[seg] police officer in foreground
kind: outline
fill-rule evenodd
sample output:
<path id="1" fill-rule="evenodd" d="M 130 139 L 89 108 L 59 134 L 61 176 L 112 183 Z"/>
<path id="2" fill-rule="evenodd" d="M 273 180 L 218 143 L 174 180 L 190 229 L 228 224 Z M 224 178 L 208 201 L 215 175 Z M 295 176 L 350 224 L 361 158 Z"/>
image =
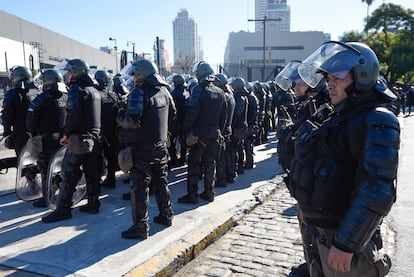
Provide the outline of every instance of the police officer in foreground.
<path id="1" fill-rule="evenodd" d="M 39 78 L 42 83 L 42 93 L 35 98 L 30 104 L 26 116 L 26 126 L 31 135 L 30 140 L 40 139 L 41 148 L 36 150 L 38 159 L 37 163 L 41 172 L 43 197 L 32 204 L 37 207 L 46 207 L 47 185 L 47 172 L 50 159 L 60 147 L 59 141 L 63 134 L 64 123 L 66 118 L 67 94 L 67 88 L 64 82 L 62 74 L 58 71 L 54 69 L 47 69 L 42 71 Z"/>
<path id="2" fill-rule="evenodd" d="M 102 187 L 114 188 L 116 183 L 115 174 L 119 167 L 117 161 L 117 155 L 119 150 L 118 135 L 118 131 L 116 120 L 118 109 L 118 104 L 121 100 L 118 98 L 119 96 L 111 91 L 113 82 L 111 77 L 106 70 L 97 70 L 95 73 L 95 79 L 97 82 L 96 89 L 100 92 L 102 101 L 101 113 L 102 145 L 103 154 L 106 159 L 106 178 L 101 184 Z"/>
<path id="3" fill-rule="evenodd" d="M 193 70 L 199 83 L 193 88 L 187 108 L 183 126 L 183 131 L 190 137 L 195 137 L 194 144 L 190 146 L 188 161 L 187 194 L 177 199 L 179 203 L 183 203 L 194 204 L 198 203 L 198 196 L 201 198 L 210 202 L 214 201 L 215 194 L 214 190 L 215 180 L 215 163 L 219 156 L 220 146 L 223 142 L 222 132 L 225 124 L 226 115 L 225 96 L 222 89 L 214 85 L 214 71 L 208 63 L 202 61 L 195 64 Z M 200 163 L 203 158 L 204 178 L 204 191 L 198 195 L 198 183 L 201 173 L 201 168 Z"/>
<path id="4" fill-rule="evenodd" d="M 154 217 L 154 222 L 167 226 L 172 226 L 173 213 L 167 179 L 168 165 L 167 133 L 169 121 L 174 119 L 176 115 L 176 109 L 170 93 L 168 84 L 162 76 L 158 74 L 158 68 L 153 62 L 146 60 L 139 60 L 132 63 L 134 67 L 133 78 L 136 87 L 130 91 L 125 109 L 121 109 L 118 114 L 117 121 L 121 128 L 120 133 L 120 142 L 125 148 L 121 150 L 119 157 L 120 165 L 123 171 L 129 171 L 131 190 L 132 221 L 133 225 L 127 230 L 122 233 L 122 237 L 128 239 L 144 239 L 148 238 L 149 226 L 148 210 L 149 202 L 149 186 L 151 185 L 155 195 L 160 215 Z"/>
<path id="5" fill-rule="evenodd" d="M 40 92 L 37 87 L 33 83 L 33 79 L 32 72 L 27 67 L 21 66 L 16 66 L 11 69 L 9 78 L 11 82 L 12 88 L 6 91 L 3 101 L 1 118 L 4 129 L 3 136 L 5 137 L 9 136 L 5 142 L 6 148 L 14 149 L 17 157 L 19 157 L 21 151 L 25 145 L 29 136 L 26 126 L 26 113 L 30 103 Z"/>
<path id="6" fill-rule="evenodd" d="M 375 53 L 365 44 L 354 42 L 343 43 L 339 42 L 326 42 L 298 67 L 299 74 L 306 83 L 316 85 L 315 71 L 323 73 L 327 80 L 330 99 L 335 109 L 335 114 L 318 124 L 322 116 L 312 117 L 299 128 L 295 144 L 295 153 L 289 178 L 289 190 L 297 200 L 303 222 L 315 228 L 317 238 L 316 242 L 322 266 L 324 276 L 383 276 L 387 274 L 391 265 L 389 257 L 379 250 L 379 245 L 374 242 L 374 233 L 384 217 L 388 214 L 396 198 L 395 180 L 397 175 L 400 127 L 395 114 L 380 106 L 396 97 L 379 79 L 379 64 Z M 311 276 L 318 276 L 313 273 L 311 263 L 310 268 Z"/>
<path id="7" fill-rule="evenodd" d="M 80 211 L 92 214 L 98 214 L 100 206 L 99 196 L 100 188 L 100 174 L 98 169 L 102 161 L 99 144 L 101 137 L 101 96 L 95 87 L 95 81 L 89 74 L 89 65 L 84 61 L 80 59 L 72 59 L 65 66 L 67 80 L 70 85 L 68 96 L 67 114 L 64 129 L 64 135 L 60 140 L 60 144 L 69 146 L 65 154 L 62 164 L 63 172 L 63 180 L 60 187 L 56 210 L 41 219 L 45 223 L 49 223 L 68 219 L 72 217 L 71 210 L 73 193 L 82 174 L 81 167 L 82 166 L 86 181 L 87 191 L 87 204 L 80 207 Z"/>

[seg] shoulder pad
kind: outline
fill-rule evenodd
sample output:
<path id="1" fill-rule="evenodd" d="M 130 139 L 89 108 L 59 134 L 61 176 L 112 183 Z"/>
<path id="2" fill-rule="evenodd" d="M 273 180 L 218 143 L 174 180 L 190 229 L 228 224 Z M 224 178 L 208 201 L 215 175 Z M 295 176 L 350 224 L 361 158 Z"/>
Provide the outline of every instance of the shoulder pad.
<path id="1" fill-rule="evenodd" d="M 145 92 L 142 88 L 136 87 L 130 93 L 128 97 L 126 112 L 127 114 L 132 115 L 141 115 L 143 111 L 144 101 Z"/>
<path id="2" fill-rule="evenodd" d="M 9 106 L 12 101 L 13 98 L 16 93 L 16 90 L 15 89 L 11 89 L 7 91 L 4 96 L 3 101 L 3 109 L 8 106 Z"/>
<path id="3" fill-rule="evenodd" d="M 158 74 L 152 74 L 147 78 L 145 82 L 149 85 L 154 87 L 157 86 L 169 86 L 165 79 L 160 75 Z"/>
<path id="4" fill-rule="evenodd" d="M 32 112 L 36 110 L 45 102 L 50 98 L 51 98 L 51 96 L 48 92 L 44 92 L 42 93 L 33 99 L 29 105 L 28 110 L 30 112 Z"/>
<path id="5" fill-rule="evenodd" d="M 387 109 L 383 107 L 378 107 L 371 111 L 370 111 L 367 117 L 367 123 L 372 126 L 377 127 L 384 127 L 393 128 L 399 131 L 400 129 L 399 122 L 397 118 L 392 112 Z"/>
<path id="6" fill-rule="evenodd" d="M 73 84 L 72 86 L 71 84 L 68 94 L 68 104 L 67 108 L 70 109 L 75 109 L 79 107 L 80 103 L 80 89 L 78 85 L 77 84 Z"/>

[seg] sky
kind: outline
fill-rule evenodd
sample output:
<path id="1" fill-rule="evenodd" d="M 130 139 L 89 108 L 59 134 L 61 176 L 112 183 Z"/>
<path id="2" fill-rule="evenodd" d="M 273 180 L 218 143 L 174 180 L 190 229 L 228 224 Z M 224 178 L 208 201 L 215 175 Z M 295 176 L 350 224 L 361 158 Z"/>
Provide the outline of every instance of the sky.
<path id="1" fill-rule="evenodd" d="M 96 48 L 104 46 L 112 48 L 115 42 L 108 39 L 115 38 L 119 50 L 132 51 L 132 42 L 135 42 L 135 52 L 153 54 L 153 46 L 157 36 L 166 41 L 166 46 L 172 62 L 173 54 L 173 28 L 172 23 L 180 9 L 186 8 L 190 13 L 198 25 L 198 30 L 202 40 L 202 46 L 204 54 L 204 60 L 213 65 L 222 64 L 229 32 L 247 31 L 254 32 L 254 22 L 248 22 L 248 19 L 254 19 L 254 0 L 123 0 L 119 1 L 97 0 L 69 0 L 65 1 L 53 0 L 0 0 L 0 9 L 6 12 Z M 291 31 L 321 31 L 331 34 L 331 39 L 336 40 L 345 32 L 353 30 L 362 31 L 367 13 L 367 5 L 360 0 L 286 0 L 291 9 Z M 385 2 L 397 4 L 414 10 L 414 0 L 374 0 L 369 9 L 369 14 Z"/>

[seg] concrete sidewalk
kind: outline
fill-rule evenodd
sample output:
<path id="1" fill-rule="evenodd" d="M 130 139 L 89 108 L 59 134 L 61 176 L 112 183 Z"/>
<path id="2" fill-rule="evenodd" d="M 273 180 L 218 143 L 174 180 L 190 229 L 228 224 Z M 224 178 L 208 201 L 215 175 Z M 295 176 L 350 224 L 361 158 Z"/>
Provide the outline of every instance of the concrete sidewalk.
<path id="1" fill-rule="evenodd" d="M 146 241 L 122 240 L 120 233 L 132 225 L 130 203 L 121 199 L 121 195 L 130 189 L 122 181 L 125 177 L 119 175 L 116 189 L 104 189 L 101 195 L 101 212 L 96 215 L 82 214 L 75 206 L 72 219 L 51 224 L 41 223 L 41 217 L 51 211 L 32 207 L 32 203 L 19 200 L 13 192 L 0 196 L 0 266 L 0 275 L 4 275 L 8 270 L 19 269 L 18 273 L 37 274 L 29 276 L 169 276 L 190 260 L 216 238 L 233 226 L 234 222 L 257 205 L 276 188 L 279 178 L 274 179 L 281 171 L 277 163 L 276 142 L 273 133 L 268 144 L 256 147 L 255 167 L 239 177 L 235 183 L 225 188 L 216 188 L 217 197 L 212 204 L 202 200 L 196 205 L 178 204 L 176 199 L 186 193 L 186 167 L 174 169 L 169 176 L 175 218 L 171 227 L 167 228 L 155 223 L 151 223 L 150 236 Z M 151 219 L 158 214 L 155 198 L 151 196 L 149 213 Z M 13 177 L 6 178 L 2 176 L 2 181 L 14 182 Z M 202 190 L 202 181 L 198 185 Z M 82 205 L 83 201 L 76 206 Z"/>

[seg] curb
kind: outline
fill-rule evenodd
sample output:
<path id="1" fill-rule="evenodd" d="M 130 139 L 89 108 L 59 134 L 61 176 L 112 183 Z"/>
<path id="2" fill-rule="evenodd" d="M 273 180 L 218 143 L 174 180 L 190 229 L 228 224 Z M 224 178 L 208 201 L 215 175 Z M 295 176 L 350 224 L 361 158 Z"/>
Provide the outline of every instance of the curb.
<path id="1" fill-rule="evenodd" d="M 205 224 L 201 226 L 195 231 L 187 234 L 176 242 L 170 244 L 158 254 L 149 259 L 148 261 L 136 267 L 125 275 L 129 277 L 141 277 L 145 276 L 166 277 L 171 276 L 182 268 L 186 264 L 192 260 L 203 250 L 212 243 L 223 235 L 239 222 L 243 217 L 252 211 L 272 195 L 283 181 L 282 175 L 277 175 L 267 183 L 257 188 L 253 193 L 254 199 L 244 201 L 239 205 L 232 209 L 212 218 Z"/>

